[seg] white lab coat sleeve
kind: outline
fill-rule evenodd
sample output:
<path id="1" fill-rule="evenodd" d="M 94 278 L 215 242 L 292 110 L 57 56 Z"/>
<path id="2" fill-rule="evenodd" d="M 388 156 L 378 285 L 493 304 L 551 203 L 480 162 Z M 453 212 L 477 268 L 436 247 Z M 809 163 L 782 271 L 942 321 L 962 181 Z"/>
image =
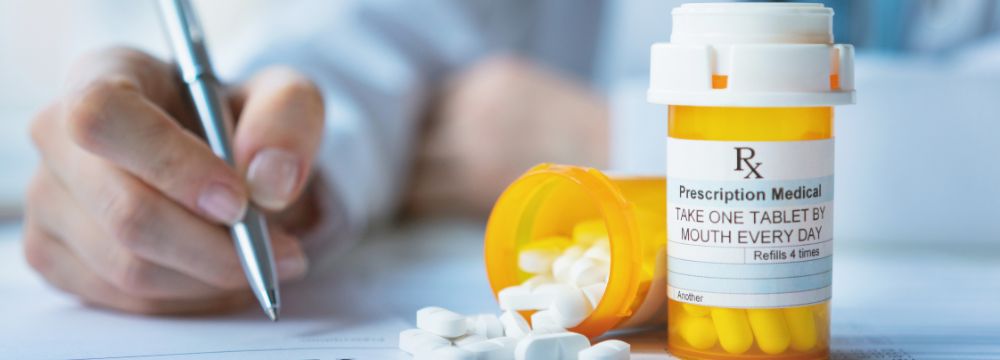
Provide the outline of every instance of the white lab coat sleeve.
<path id="1" fill-rule="evenodd" d="M 433 90 L 445 75 L 482 55 L 485 46 L 476 24 L 476 13 L 469 5 L 474 1 L 394 0 L 319 0 L 299 2 L 277 21 L 267 24 L 267 41 L 260 41 L 250 56 L 251 62 L 241 67 L 242 78 L 266 66 L 275 65 L 290 66 L 308 75 L 322 90 L 326 107 L 326 126 L 321 148 L 315 164 L 323 219 L 306 240 L 307 247 L 323 247 L 326 254 L 349 245 L 367 227 L 391 215 L 397 206 L 408 175 L 420 119 Z M 330 250 L 330 243 L 343 245 Z"/>

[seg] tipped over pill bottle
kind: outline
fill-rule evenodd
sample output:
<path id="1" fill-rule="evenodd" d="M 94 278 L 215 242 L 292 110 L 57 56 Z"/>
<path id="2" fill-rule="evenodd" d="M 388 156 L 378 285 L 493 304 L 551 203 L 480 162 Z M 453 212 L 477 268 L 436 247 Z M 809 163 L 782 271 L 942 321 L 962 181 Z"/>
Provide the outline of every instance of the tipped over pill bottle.
<path id="1" fill-rule="evenodd" d="M 832 43 L 832 10 L 819 4 L 765 3 L 721 3 L 717 4 L 688 4 L 674 9 L 671 42 L 652 45 L 648 101 L 669 106 L 667 156 L 668 350 L 676 356 L 693 359 L 765 358 L 770 359 L 815 359 L 829 356 L 834 177 L 833 105 L 853 104 L 853 47 Z"/>
<path id="2" fill-rule="evenodd" d="M 533 331 L 540 331 L 543 326 L 552 326 L 595 337 L 610 330 L 663 324 L 666 317 L 665 245 L 666 239 L 665 178 L 655 177 L 609 175 L 592 168 L 565 165 L 541 164 L 531 169 L 510 185 L 497 201 L 489 218 L 485 236 L 485 258 L 488 278 L 502 308 L 518 312 L 532 321 Z M 510 297 L 505 295 L 512 290 L 519 290 Z"/>

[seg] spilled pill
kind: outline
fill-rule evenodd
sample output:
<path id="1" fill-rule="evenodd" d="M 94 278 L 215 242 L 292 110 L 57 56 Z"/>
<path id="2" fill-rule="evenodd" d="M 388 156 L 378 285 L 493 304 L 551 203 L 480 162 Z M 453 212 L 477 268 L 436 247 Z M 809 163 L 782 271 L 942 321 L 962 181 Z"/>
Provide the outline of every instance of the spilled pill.
<path id="1" fill-rule="evenodd" d="M 399 348 L 404 351 L 412 355 L 430 351 L 442 347 L 447 347 L 452 344 L 449 340 L 431 333 L 427 331 L 419 329 L 407 329 L 399 333 Z"/>
<path id="2" fill-rule="evenodd" d="M 507 337 L 506 336 L 488 340 L 487 342 L 494 343 L 502 348 L 501 354 L 503 359 L 510 360 L 514 358 L 514 354 L 519 338 Z"/>
<path id="3" fill-rule="evenodd" d="M 626 360 L 630 358 L 630 345 L 624 341 L 616 340 L 606 340 L 591 347 L 583 350 L 578 353 L 578 360 Z"/>
<path id="4" fill-rule="evenodd" d="M 533 334 L 520 340 L 515 350 L 515 360 L 558 360 L 577 359 L 579 352 L 590 346 L 589 340 L 584 336 L 580 334 L 568 332 L 561 333 L 541 334 Z"/>
<path id="5" fill-rule="evenodd" d="M 484 336 L 477 334 L 470 334 L 463 335 L 455 338 L 451 340 L 452 344 L 459 347 L 475 343 L 487 341 L 488 339 Z"/>
<path id="6" fill-rule="evenodd" d="M 630 348 L 627 343 L 612 339 L 592 346 L 586 336 L 566 330 L 578 326 L 590 316 L 605 294 L 610 271 L 610 243 L 603 219 L 579 222 L 572 230 L 572 237 L 560 236 L 543 237 L 520 247 L 516 258 L 522 281 L 497 291 L 498 306 L 504 311 L 499 315 L 487 314 L 464 316 L 439 307 L 427 307 L 417 311 L 417 328 L 400 332 L 400 348 L 418 359 L 529 360 L 557 360 L 570 359 L 613 360 L 629 358 Z M 709 327 L 713 326 L 712 319 L 707 316 L 701 318 Z M 522 313 L 530 312 L 530 323 Z"/>
<path id="7" fill-rule="evenodd" d="M 446 338 L 454 338 L 465 334 L 467 330 L 467 325 L 465 317 L 440 307 L 426 307 L 417 311 L 416 318 L 417 329 L 418 328 Z"/>
<path id="8" fill-rule="evenodd" d="M 467 326 L 467 330 L 469 333 L 478 334 L 486 337 L 487 338 L 494 338 L 503 336 L 504 332 L 503 326 L 497 316 L 492 314 L 481 314 L 479 315 L 470 316 L 466 318 Z"/>
<path id="9" fill-rule="evenodd" d="M 519 338 L 527 335 L 530 333 L 531 329 L 526 319 L 519 313 L 515 311 L 509 310 L 503 313 L 499 318 L 500 321 L 503 327 L 504 335 L 505 337 Z"/>
<path id="10" fill-rule="evenodd" d="M 479 360 L 508 360 L 506 349 L 499 343 L 487 341 L 473 343 L 460 346 L 461 349 L 472 353 L 474 359 Z"/>
<path id="11" fill-rule="evenodd" d="M 531 316 L 531 325 L 533 334 L 550 333 L 556 333 L 565 332 L 566 328 L 562 326 L 556 318 L 555 314 L 550 310 L 543 310 L 535 312 Z"/>
<path id="12" fill-rule="evenodd" d="M 552 284 L 541 286 L 534 292 L 550 299 L 550 304 L 548 308 L 557 324 L 564 328 L 569 328 L 577 325 L 589 316 L 593 308 L 584 295 L 578 288 L 564 284 Z"/>

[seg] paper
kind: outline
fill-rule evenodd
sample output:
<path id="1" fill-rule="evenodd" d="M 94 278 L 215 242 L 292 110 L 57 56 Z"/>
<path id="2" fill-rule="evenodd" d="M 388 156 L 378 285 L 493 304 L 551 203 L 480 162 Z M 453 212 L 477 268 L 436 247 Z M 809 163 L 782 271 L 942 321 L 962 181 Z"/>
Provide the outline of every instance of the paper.
<path id="1" fill-rule="evenodd" d="M 415 311 L 422 306 L 441 305 L 463 313 L 496 311 L 481 261 L 480 229 L 474 225 L 445 225 L 380 236 L 361 246 L 357 252 L 333 264 L 317 264 L 316 275 L 301 284 L 283 287 L 281 321 L 272 323 L 255 307 L 238 314 L 191 318 L 135 316 L 90 308 L 46 285 L 24 262 L 19 243 L 12 240 L 18 236 L 17 229 L 6 229 L 0 237 L 0 291 L 5 299 L 0 328 L 0 359 L 334 359 L 410 359 L 397 348 L 397 332 L 413 326 Z M 441 241 L 457 240 L 445 249 L 441 248 Z"/>
<path id="2" fill-rule="evenodd" d="M 247 309 L 238 314 L 188 318 L 145 317 L 89 308 L 45 285 L 24 263 L 15 227 L 0 228 L 0 292 L 5 298 L 0 329 L 0 359 L 410 359 L 396 348 L 398 331 L 412 327 L 416 309 L 434 304 L 467 314 L 498 311 L 485 277 L 482 260 L 482 224 L 459 223 L 425 223 L 370 238 L 353 253 L 331 264 L 315 264 L 314 275 L 303 284 L 284 287 L 282 320 L 271 324 L 258 309 Z M 871 248 L 842 240 L 835 249 L 832 359 L 891 359 L 1000 358 L 1000 248 L 946 251 L 925 246 Z M 667 359 L 663 331 L 615 336 L 631 342 L 634 359 Z"/>
<path id="3" fill-rule="evenodd" d="M 930 244 L 911 244 L 905 247 L 894 245 L 872 246 L 868 243 L 852 243 L 859 247 L 835 250 L 832 343 L 834 359 L 1000 359 L 1000 245 L 959 245 L 952 241 Z"/>

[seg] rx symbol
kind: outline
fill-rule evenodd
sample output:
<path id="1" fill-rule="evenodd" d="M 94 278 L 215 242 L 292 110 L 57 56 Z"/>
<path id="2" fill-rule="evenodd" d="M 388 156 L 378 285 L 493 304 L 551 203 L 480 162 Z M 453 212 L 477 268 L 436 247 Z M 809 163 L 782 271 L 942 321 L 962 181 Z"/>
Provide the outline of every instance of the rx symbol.
<path id="1" fill-rule="evenodd" d="M 762 163 L 760 162 L 751 162 L 755 155 L 755 150 L 750 147 L 733 147 L 736 151 L 736 167 L 733 171 L 745 171 L 744 167 L 749 171 L 743 179 L 749 179 L 752 175 L 756 179 L 763 179 L 763 177 L 758 170 Z"/>

